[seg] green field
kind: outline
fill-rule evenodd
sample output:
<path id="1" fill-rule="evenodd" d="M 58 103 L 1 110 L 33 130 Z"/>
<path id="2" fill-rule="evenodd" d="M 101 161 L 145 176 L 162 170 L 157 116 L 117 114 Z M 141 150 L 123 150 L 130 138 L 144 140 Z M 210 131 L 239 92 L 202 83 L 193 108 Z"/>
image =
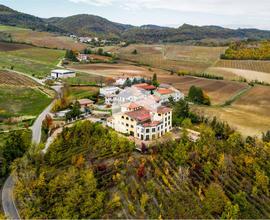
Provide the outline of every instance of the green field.
<path id="1" fill-rule="evenodd" d="M 51 101 L 51 99 L 44 94 L 42 93 L 38 90 L 33 88 L 19 87 L 1 86 L 0 84 L 0 118 L 4 118 L 22 116 L 36 116 L 47 106 L 48 106 Z"/>
<path id="2" fill-rule="evenodd" d="M 99 88 L 97 87 L 83 86 L 79 86 L 81 87 L 71 87 L 70 90 L 70 94 L 73 99 L 92 98 L 90 97 L 99 91 Z"/>
<path id="3" fill-rule="evenodd" d="M 43 77 L 49 74 L 51 70 L 55 68 L 60 59 L 63 58 L 65 52 L 62 50 L 47 49 L 34 47 L 29 48 L 10 51 L 0 52 L 0 62 L 1 68 L 12 68 L 16 71 L 23 72 L 30 75 L 37 77 Z"/>

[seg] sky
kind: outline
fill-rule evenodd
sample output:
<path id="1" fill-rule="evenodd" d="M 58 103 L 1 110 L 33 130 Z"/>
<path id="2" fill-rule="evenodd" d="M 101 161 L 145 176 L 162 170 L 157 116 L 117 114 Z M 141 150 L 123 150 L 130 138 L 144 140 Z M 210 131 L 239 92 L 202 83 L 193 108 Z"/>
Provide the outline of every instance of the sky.
<path id="1" fill-rule="evenodd" d="M 78 14 L 92 14 L 101 16 L 115 22 L 135 25 L 152 24 L 166 26 L 177 27 L 185 23 L 195 25 L 216 25 L 233 28 L 257 28 L 270 30 L 270 0 L 182 0 L 0 0 L 0 3 L 22 12 L 45 18 L 52 17 L 63 17 Z"/>

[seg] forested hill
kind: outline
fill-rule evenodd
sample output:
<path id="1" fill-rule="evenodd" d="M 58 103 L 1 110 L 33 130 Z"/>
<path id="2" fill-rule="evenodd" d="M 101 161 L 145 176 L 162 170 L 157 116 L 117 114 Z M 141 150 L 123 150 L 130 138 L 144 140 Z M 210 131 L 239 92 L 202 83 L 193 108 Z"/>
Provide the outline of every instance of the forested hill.
<path id="1" fill-rule="evenodd" d="M 50 23 L 71 33 L 77 34 L 82 36 L 93 35 L 111 37 L 119 37 L 123 32 L 132 27 L 131 25 L 126 25 L 113 22 L 110 21 L 104 18 L 97 16 L 84 14 L 80 14 L 80 15 L 71 16 L 66 18 L 53 18 L 46 20 Z"/>
<path id="2" fill-rule="evenodd" d="M 0 24 L 23 27 L 45 31 L 75 34 L 81 36 L 96 36 L 108 39 L 109 38 L 118 38 L 126 41 L 137 42 L 155 43 L 156 42 L 170 42 L 197 41 L 205 39 L 216 39 L 220 40 L 233 39 L 270 39 L 270 31 L 259 30 L 255 29 L 239 29 L 235 30 L 216 26 L 196 26 L 185 24 L 177 28 L 163 27 L 149 24 L 138 27 L 126 24 L 122 24 L 113 22 L 101 17 L 92 15 L 82 14 L 62 18 L 56 17 L 45 19 L 22 13 L 14 10 L 0 4 Z"/>
<path id="3" fill-rule="evenodd" d="M 45 31 L 52 32 L 57 32 L 61 33 L 66 32 L 62 30 L 62 29 L 51 24 L 46 23 L 43 19 L 27 14 L 16 11 L 10 8 L 0 4 L 0 24 L 12 26 L 16 26 L 25 28 L 29 28 L 35 30 Z"/>

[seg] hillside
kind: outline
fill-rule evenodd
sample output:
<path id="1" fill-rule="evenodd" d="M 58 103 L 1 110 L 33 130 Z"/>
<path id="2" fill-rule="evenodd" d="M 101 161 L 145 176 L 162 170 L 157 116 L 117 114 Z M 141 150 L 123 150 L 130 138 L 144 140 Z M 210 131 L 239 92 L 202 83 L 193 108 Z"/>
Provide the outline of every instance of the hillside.
<path id="1" fill-rule="evenodd" d="M 32 29 L 37 30 L 52 32 L 65 32 L 60 28 L 56 27 L 53 25 L 46 23 L 43 19 L 27 14 L 16 11 L 10 8 L 3 5 L 0 5 L 0 24 L 28 28 Z"/>
<path id="2" fill-rule="evenodd" d="M 80 35 L 92 35 L 103 36 L 107 35 L 107 37 L 114 37 L 118 36 L 127 29 L 131 27 L 130 25 L 126 25 L 112 22 L 108 20 L 98 16 L 83 14 L 79 15 L 71 16 L 70 17 L 64 18 L 53 18 L 46 20 L 50 23 L 54 25 L 71 33 L 72 33 Z"/>
<path id="3" fill-rule="evenodd" d="M 0 4 L 0 24 L 23 27 L 45 31 L 65 33 L 72 33 L 81 36 L 96 36 L 104 38 L 117 38 L 128 41 L 135 42 L 145 42 L 149 43 L 160 42 L 173 42 L 196 41 L 200 41 L 206 39 L 226 40 L 231 39 L 270 39 L 270 31 L 266 31 L 254 29 L 239 29 L 235 30 L 216 26 L 196 26 L 185 24 L 177 28 L 162 27 L 150 24 L 138 27 L 130 25 L 122 24 L 113 22 L 101 17 L 93 15 L 83 14 L 76 15 L 63 18 L 59 17 L 55 17 L 47 19 L 40 18 L 13 10 Z"/>
<path id="4" fill-rule="evenodd" d="M 267 160 L 269 149 L 269 144 L 253 138 L 245 140 L 236 132 L 231 131 L 227 126 L 214 120 L 211 124 L 211 128 L 205 125 L 201 126 L 201 139 L 195 143 L 190 142 L 185 135 L 180 141 L 173 141 L 168 137 L 165 143 L 156 145 L 146 154 L 140 154 L 135 152 L 131 143 L 123 137 L 118 136 L 115 132 L 107 129 L 97 124 L 93 124 L 88 121 L 79 123 L 70 128 L 65 128 L 63 132 L 51 146 L 47 154 L 43 157 L 33 150 L 16 162 L 14 173 L 18 179 L 15 194 L 22 218 L 33 219 L 64 219 L 68 218 L 77 219 L 159 219 L 221 219 L 246 219 L 269 218 L 270 214 L 269 204 L 269 160 Z"/>

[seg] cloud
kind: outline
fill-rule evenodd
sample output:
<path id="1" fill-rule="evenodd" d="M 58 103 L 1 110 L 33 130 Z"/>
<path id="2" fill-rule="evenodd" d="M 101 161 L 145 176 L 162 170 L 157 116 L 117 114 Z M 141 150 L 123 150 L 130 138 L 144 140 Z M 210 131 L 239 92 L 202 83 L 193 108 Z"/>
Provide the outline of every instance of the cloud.
<path id="1" fill-rule="evenodd" d="M 177 11 L 182 12 L 209 13 L 214 14 L 227 15 L 231 15 L 238 16 L 236 15 L 257 16 L 258 14 L 263 15 L 268 15 L 270 8 L 270 0 L 256 0 L 258 1 L 250 0 L 189 0 L 68 0 L 77 3 L 86 3 L 91 5 L 100 6 L 105 6 L 116 5 L 122 8 L 131 10 L 146 9 L 164 9 Z"/>

